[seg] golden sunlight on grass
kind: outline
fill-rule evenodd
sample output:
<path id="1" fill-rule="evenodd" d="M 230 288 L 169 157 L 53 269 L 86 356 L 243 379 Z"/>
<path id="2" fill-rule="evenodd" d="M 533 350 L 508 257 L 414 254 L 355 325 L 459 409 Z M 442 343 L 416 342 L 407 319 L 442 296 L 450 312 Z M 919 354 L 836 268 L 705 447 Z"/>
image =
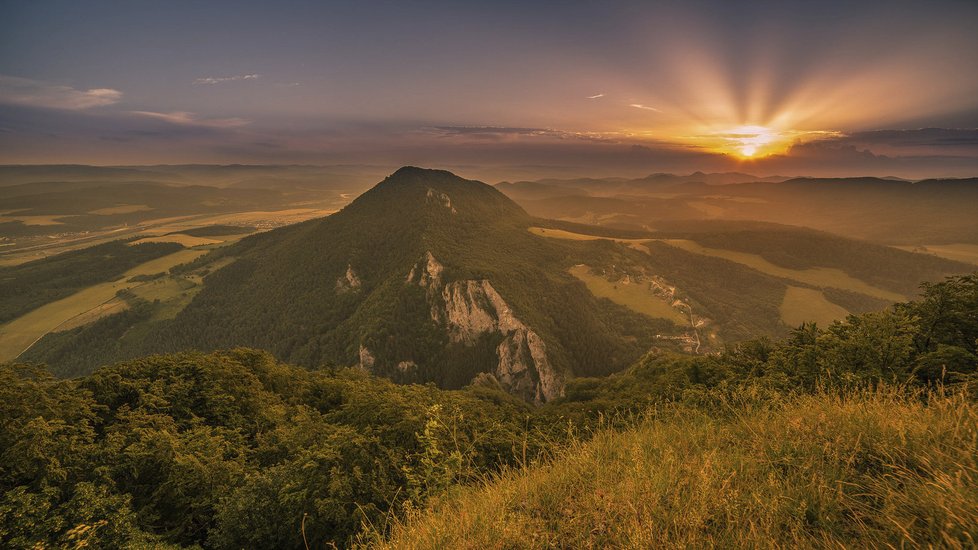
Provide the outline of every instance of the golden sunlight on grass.
<path id="1" fill-rule="evenodd" d="M 650 413 L 648 420 L 622 432 L 602 430 L 592 440 L 575 444 L 550 463 L 509 471 L 478 486 L 461 489 L 403 521 L 395 520 L 388 538 L 376 532 L 361 539 L 362 547 L 410 549 L 433 548 L 811 548 L 937 546 L 949 548 L 971 548 L 978 533 L 976 420 L 973 402 L 963 394 L 908 393 L 890 386 L 838 395 L 830 393 L 785 397 L 747 391 L 718 399 L 715 414 L 677 404 Z"/>

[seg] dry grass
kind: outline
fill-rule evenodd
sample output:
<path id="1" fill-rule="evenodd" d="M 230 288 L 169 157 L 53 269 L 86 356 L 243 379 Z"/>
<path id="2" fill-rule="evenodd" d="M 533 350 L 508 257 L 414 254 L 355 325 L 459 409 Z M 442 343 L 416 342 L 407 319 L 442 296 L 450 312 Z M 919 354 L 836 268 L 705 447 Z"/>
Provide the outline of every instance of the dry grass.
<path id="1" fill-rule="evenodd" d="M 466 488 L 404 521 L 394 520 L 389 538 L 369 534 L 360 541 L 363 547 L 492 549 L 527 548 L 771 548 L 920 547 L 975 548 L 978 536 L 978 420 L 973 402 L 958 394 L 909 395 L 896 388 L 843 394 L 826 394 L 758 399 L 748 394 L 718 400 L 712 412 L 681 405 L 664 408 L 626 432 L 603 431 L 587 443 L 576 443 L 549 465 L 508 472 L 480 487 Z"/>
<path id="2" fill-rule="evenodd" d="M 598 297 L 606 298 L 618 304 L 650 317 L 667 319 L 680 326 L 688 326 L 690 322 L 688 317 L 675 309 L 665 300 L 654 294 L 649 288 L 649 283 L 623 282 L 611 282 L 600 276 L 592 274 L 587 266 L 580 265 L 570 268 L 569 273 L 584 283 L 592 294 Z"/>
<path id="3" fill-rule="evenodd" d="M 827 300 L 821 291 L 807 288 L 788 286 L 780 308 L 781 319 L 787 326 L 796 327 L 806 322 L 815 322 L 820 326 L 827 326 L 836 320 L 843 320 L 849 313 L 846 309 Z"/>

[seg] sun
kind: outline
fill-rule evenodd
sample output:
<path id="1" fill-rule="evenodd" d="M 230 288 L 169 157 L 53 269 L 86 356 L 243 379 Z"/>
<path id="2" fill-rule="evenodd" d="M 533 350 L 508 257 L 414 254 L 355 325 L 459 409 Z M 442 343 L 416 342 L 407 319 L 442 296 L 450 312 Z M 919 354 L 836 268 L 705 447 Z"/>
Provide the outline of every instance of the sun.
<path id="1" fill-rule="evenodd" d="M 732 153 L 742 158 L 755 158 L 761 156 L 766 156 L 775 152 L 773 147 L 778 142 L 780 137 L 779 132 L 765 126 L 755 125 L 742 125 L 728 130 L 723 136 L 725 142 L 723 148 Z"/>

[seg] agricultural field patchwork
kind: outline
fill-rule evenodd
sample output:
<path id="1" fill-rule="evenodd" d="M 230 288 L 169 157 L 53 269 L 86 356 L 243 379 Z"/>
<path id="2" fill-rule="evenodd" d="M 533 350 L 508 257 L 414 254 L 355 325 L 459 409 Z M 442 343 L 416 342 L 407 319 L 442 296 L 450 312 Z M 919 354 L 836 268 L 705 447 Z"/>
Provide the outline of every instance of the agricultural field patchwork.
<path id="1" fill-rule="evenodd" d="M 128 271 L 121 277 L 115 280 L 96 284 L 67 297 L 44 305 L 0 327 L 0 361 L 13 360 L 47 333 L 80 326 L 77 317 L 82 316 L 90 322 L 125 308 L 107 307 L 108 303 L 115 299 L 119 291 L 131 289 L 147 283 L 129 280 L 140 275 L 151 275 L 166 271 L 177 265 L 190 262 L 207 253 L 207 250 L 195 249 L 185 249 L 144 263 Z"/>
<path id="2" fill-rule="evenodd" d="M 766 274 L 819 287 L 837 288 L 891 301 L 900 301 L 906 299 L 903 295 L 873 286 L 863 281 L 851 276 L 839 269 L 819 267 L 807 269 L 790 269 L 776 265 L 755 254 L 705 247 L 693 241 L 684 239 L 656 239 L 661 242 L 694 253 L 722 258 L 744 265 Z"/>

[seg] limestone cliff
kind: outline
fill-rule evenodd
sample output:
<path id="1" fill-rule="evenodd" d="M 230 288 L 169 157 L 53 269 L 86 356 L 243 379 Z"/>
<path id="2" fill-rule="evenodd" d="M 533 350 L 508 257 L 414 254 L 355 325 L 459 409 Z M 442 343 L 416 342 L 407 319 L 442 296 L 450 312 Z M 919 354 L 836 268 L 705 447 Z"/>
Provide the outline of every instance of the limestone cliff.
<path id="1" fill-rule="evenodd" d="M 457 210 L 453 206 L 450 197 L 446 194 L 435 190 L 431 188 L 428 188 L 426 196 L 428 203 L 433 203 L 438 204 L 450 210 L 452 214 L 457 214 Z"/>
<path id="2" fill-rule="evenodd" d="M 361 280 L 353 269 L 351 264 L 348 267 L 344 275 L 338 278 L 336 282 L 336 289 L 338 293 L 353 292 L 359 290 L 362 285 Z"/>
<path id="3" fill-rule="evenodd" d="M 563 395 L 564 378 L 548 359 L 545 342 L 539 335 L 515 316 L 511 308 L 488 280 L 463 280 L 442 284 L 441 275 L 444 268 L 428 251 L 424 259 L 413 268 L 407 278 L 408 283 L 418 284 L 428 290 L 432 318 L 446 327 L 450 341 L 473 346 L 483 335 L 500 334 L 503 338 L 496 350 L 498 362 L 492 374 L 505 390 L 535 403 L 542 403 Z"/>

